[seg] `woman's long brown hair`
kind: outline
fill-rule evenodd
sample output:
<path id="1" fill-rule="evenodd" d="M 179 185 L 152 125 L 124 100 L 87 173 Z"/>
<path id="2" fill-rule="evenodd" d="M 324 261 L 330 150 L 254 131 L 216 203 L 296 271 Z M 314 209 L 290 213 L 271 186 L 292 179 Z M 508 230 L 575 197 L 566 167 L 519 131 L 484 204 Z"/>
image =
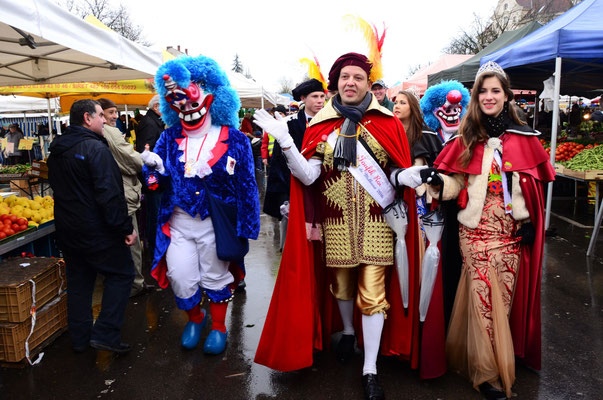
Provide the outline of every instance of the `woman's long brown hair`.
<path id="1" fill-rule="evenodd" d="M 525 122 L 521 121 L 516 112 L 513 99 L 514 95 L 510 87 L 510 83 L 507 77 L 494 72 L 484 72 L 478 76 L 472 89 L 470 101 L 467 108 L 467 112 L 461 122 L 458 133 L 462 138 L 465 148 L 459 158 L 460 165 L 466 167 L 470 162 L 475 145 L 489 138 L 481 121 L 483 114 L 480 108 L 479 101 L 479 93 L 483 85 L 484 80 L 491 77 L 496 77 L 499 81 L 504 92 L 509 102 L 508 113 L 512 121 L 519 125 L 525 125 Z"/>
<path id="2" fill-rule="evenodd" d="M 410 119 L 407 132 L 406 133 L 411 153 L 414 160 L 414 154 L 412 154 L 412 151 L 414 144 L 421 140 L 422 136 L 423 120 L 419 102 L 415 95 L 408 91 L 401 90 L 396 94 L 396 101 L 399 95 L 404 95 L 410 108 Z"/>

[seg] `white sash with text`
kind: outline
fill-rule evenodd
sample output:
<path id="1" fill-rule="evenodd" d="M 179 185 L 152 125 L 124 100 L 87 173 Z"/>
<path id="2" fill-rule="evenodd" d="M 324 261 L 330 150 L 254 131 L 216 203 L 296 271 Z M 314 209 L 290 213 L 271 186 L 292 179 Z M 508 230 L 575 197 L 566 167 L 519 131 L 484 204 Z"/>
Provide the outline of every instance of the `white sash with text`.
<path id="1" fill-rule="evenodd" d="M 395 193 L 394 189 L 385 173 L 374 158 L 368 152 L 360 142 L 357 142 L 357 167 L 350 166 L 348 170 L 356 180 L 383 209 L 394 201 Z M 334 150 L 337 138 L 337 132 L 332 132 L 327 139 L 327 142 Z"/>

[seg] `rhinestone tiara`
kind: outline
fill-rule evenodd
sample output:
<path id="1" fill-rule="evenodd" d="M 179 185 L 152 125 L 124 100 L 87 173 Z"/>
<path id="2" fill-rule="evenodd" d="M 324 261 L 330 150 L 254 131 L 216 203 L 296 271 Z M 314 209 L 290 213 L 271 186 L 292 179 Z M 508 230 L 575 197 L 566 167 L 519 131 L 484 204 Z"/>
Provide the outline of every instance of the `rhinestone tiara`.
<path id="1" fill-rule="evenodd" d="M 418 100 L 420 100 L 420 89 L 416 86 L 414 85 L 405 90 L 410 93 Z"/>
<path id="2" fill-rule="evenodd" d="M 495 62 L 491 61 L 488 61 L 488 62 L 482 65 L 479 69 L 476 74 L 475 81 L 482 73 L 489 72 L 493 72 L 501 75 L 506 78 L 507 78 L 507 76 L 505 72 L 500 65 Z"/>

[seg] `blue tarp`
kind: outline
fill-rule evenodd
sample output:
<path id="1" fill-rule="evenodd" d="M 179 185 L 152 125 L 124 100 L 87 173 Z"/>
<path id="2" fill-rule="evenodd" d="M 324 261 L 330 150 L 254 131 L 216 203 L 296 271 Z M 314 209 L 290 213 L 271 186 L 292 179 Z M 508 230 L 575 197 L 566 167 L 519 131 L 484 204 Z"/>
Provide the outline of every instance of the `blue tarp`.
<path id="1" fill-rule="evenodd" d="M 513 86 L 528 89 L 543 90 L 542 82 L 554 73 L 555 65 L 555 57 L 563 57 L 561 84 L 561 92 L 567 94 L 588 94 L 592 91 L 603 88 L 603 0 L 584 0 L 546 25 L 514 43 L 502 49 L 481 58 L 481 65 L 490 60 L 500 64 L 510 76 Z"/>

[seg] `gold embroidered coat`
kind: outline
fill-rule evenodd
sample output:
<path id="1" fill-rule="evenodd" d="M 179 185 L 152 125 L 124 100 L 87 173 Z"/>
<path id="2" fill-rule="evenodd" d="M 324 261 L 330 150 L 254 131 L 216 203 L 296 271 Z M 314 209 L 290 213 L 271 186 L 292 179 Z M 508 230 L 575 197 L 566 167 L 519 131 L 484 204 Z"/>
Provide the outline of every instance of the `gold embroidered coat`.
<path id="1" fill-rule="evenodd" d="M 327 267 L 355 267 L 360 264 L 383 265 L 392 265 L 394 261 L 394 234 L 382 216 L 382 208 L 354 178 L 348 171 L 341 172 L 333 167 L 333 150 L 328 142 L 324 141 L 318 144 L 315 157 L 321 157 L 323 162 L 321 176 L 318 181 L 320 195 L 319 206 L 326 261 Z M 381 167 L 389 175 L 389 167 L 390 161 L 386 152 L 366 128 L 362 126 L 360 134 L 375 155 Z"/>

